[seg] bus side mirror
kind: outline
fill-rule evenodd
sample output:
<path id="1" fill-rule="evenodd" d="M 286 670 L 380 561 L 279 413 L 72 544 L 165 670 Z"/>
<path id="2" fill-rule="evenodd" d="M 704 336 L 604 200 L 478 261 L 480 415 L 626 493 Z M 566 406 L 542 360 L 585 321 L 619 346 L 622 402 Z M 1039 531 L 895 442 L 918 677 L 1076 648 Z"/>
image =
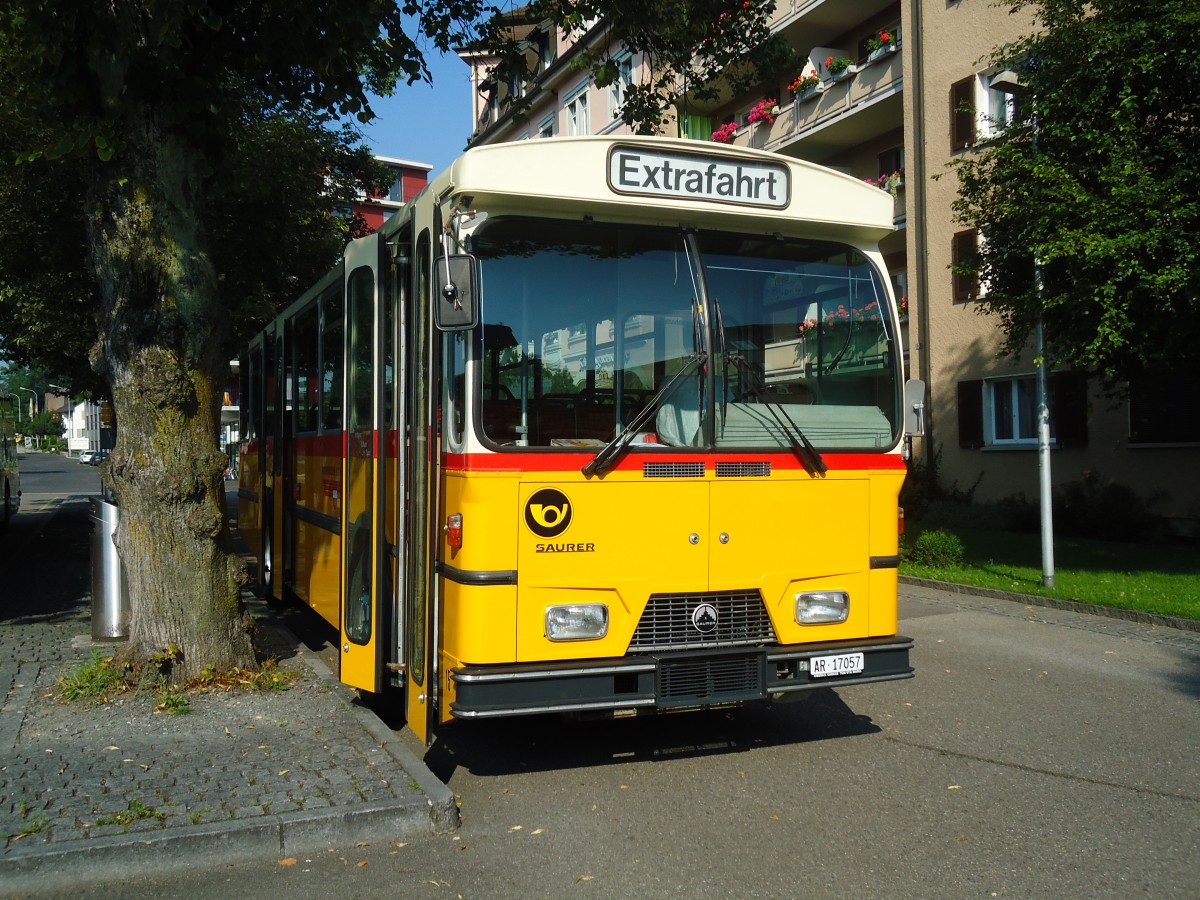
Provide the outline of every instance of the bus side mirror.
<path id="1" fill-rule="evenodd" d="M 905 383 L 904 398 L 904 431 L 907 436 L 919 436 L 925 434 L 925 408 L 926 388 L 925 381 L 918 379 L 910 379 Z"/>
<path id="2" fill-rule="evenodd" d="M 466 254 L 456 255 L 443 255 L 435 267 L 434 280 L 434 318 L 437 329 L 444 331 L 455 331 L 470 330 L 478 324 L 478 268 L 474 257 Z"/>

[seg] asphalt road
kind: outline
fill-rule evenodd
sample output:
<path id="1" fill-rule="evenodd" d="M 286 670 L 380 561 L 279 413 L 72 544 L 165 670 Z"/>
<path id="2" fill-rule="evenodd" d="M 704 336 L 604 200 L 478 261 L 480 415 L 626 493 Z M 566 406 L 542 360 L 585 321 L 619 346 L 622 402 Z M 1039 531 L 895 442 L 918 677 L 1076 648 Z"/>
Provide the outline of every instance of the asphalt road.
<path id="1" fill-rule="evenodd" d="M 1026 897 L 1196 897 L 1200 891 L 1200 634 L 906 587 L 903 593 L 901 631 L 915 638 L 915 680 L 820 691 L 799 704 L 615 721 L 574 722 L 556 718 L 465 725 L 447 731 L 424 758 L 462 800 L 460 833 L 407 843 L 370 845 L 309 857 L 74 889 L 75 898 L 438 897 L 866 897 L 899 898 Z"/>

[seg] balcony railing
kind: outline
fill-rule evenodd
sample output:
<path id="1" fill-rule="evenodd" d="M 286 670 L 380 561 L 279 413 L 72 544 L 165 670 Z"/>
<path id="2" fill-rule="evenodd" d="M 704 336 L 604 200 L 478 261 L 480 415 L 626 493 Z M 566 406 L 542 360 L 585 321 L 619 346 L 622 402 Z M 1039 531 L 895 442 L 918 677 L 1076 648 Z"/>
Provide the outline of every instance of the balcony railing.
<path id="1" fill-rule="evenodd" d="M 837 81 L 824 81 L 812 97 L 803 100 L 796 98 L 782 108 L 779 116 L 773 124 L 762 122 L 743 127 L 737 131 L 731 143 L 761 149 L 778 150 L 795 140 L 802 139 L 805 133 L 852 114 L 900 91 L 903 85 L 901 53 L 895 51 L 882 54 L 876 59 L 858 64 L 849 75 Z"/>

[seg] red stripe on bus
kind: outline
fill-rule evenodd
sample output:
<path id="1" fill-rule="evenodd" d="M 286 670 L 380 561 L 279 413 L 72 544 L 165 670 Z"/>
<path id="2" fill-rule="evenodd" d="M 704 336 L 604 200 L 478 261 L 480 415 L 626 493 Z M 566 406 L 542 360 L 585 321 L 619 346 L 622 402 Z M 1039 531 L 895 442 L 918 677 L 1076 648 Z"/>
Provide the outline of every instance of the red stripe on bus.
<path id="1" fill-rule="evenodd" d="M 592 457 L 594 453 L 545 453 L 533 451 L 518 454 L 498 453 L 444 454 L 443 463 L 445 469 L 466 472 L 500 472 L 579 471 Z M 691 454 L 654 452 L 628 455 L 612 469 L 616 471 L 639 471 L 645 462 L 666 463 L 684 463 L 701 461 L 707 463 L 748 463 L 770 461 L 774 470 L 803 470 L 803 464 L 791 453 L 755 453 L 751 452 Z M 904 470 L 908 467 L 899 454 L 839 453 L 826 452 L 821 455 L 830 471 L 870 470 Z"/>
<path id="2" fill-rule="evenodd" d="M 317 435 L 313 434 L 296 436 L 292 441 L 298 456 L 309 457 L 319 456 L 324 457 L 338 457 L 343 449 L 342 434 L 338 432 Z"/>

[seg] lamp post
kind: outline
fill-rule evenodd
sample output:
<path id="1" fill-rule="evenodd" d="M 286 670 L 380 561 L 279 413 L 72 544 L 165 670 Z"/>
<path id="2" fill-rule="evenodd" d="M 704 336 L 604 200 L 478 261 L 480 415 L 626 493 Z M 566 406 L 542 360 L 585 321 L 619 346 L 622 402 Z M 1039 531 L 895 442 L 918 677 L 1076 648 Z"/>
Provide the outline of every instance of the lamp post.
<path id="1" fill-rule="evenodd" d="M 1048 367 L 1046 359 L 1043 314 L 1043 284 L 1040 254 L 1035 246 L 1033 257 L 1033 269 L 1034 287 L 1038 302 L 1034 333 L 1036 360 L 1037 440 L 1039 476 L 1039 496 L 1043 587 L 1054 587 L 1055 581 L 1050 446 L 1050 422 L 1048 398 Z M 992 88 L 1015 97 L 1027 92 L 1028 88 L 1016 72 L 1006 69 L 993 77 L 990 84 Z M 1036 99 L 1033 99 L 1031 113 L 1031 147 L 1034 154 L 1038 153 L 1038 125 Z"/>
<path id="2" fill-rule="evenodd" d="M 63 419 L 70 424 L 67 425 L 67 455 L 70 456 L 70 440 L 72 432 L 73 422 L 73 405 L 70 394 L 69 388 L 51 383 L 47 386 L 52 390 L 61 392 L 67 399 L 67 412 Z"/>
<path id="3" fill-rule="evenodd" d="M 30 410 L 30 419 L 32 420 L 36 414 L 37 410 L 36 407 L 37 393 L 30 388 L 17 387 L 16 390 L 31 393 Z"/>

